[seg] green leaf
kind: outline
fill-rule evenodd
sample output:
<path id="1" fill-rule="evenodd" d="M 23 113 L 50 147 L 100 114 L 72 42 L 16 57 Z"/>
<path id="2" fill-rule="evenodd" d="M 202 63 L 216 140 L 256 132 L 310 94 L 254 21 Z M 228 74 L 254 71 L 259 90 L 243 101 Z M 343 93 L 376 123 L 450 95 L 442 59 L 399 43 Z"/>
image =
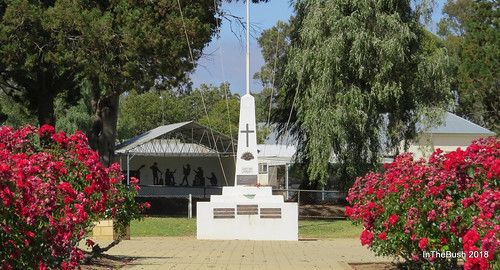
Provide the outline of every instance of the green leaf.
<path id="1" fill-rule="evenodd" d="M 470 167 L 467 167 L 466 172 L 467 170 L 467 174 L 470 178 L 474 178 L 474 168 L 472 166 L 468 166 Z"/>

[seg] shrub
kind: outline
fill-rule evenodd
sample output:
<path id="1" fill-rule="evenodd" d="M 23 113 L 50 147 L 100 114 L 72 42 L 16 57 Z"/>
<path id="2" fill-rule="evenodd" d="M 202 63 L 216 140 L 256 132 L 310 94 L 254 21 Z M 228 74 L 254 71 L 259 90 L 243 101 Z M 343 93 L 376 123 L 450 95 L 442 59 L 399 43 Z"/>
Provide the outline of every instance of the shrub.
<path id="1" fill-rule="evenodd" d="M 486 269 L 498 263 L 500 258 L 499 248 L 500 224 L 500 140 L 496 138 L 475 140 L 465 151 L 460 149 L 446 154 L 439 149 L 434 152 L 428 162 L 422 159 L 415 162 L 410 154 L 404 154 L 396 157 L 393 163 L 384 165 L 386 171 L 382 174 L 369 173 L 363 178 L 358 178 L 349 192 L 347 199 L 352 207 L 346 207 L 346 215 L 356 223 L 362 223 L 364 227 L 361 237 L 361 242 L 379 255 L 402 257 L 410 268 L 421 269 L 456 269 L 458 261 L 465 260 L 464 269 Z"/>
<path id="2" fill-rule="evenodd" d="M 79 132 L 68 137 L 62 132 L 56 134 L 53 127 L 45 125 L 39 129 L 31 126 L 22 127 L 17 130 L 7 127 L 0 128 L 0 206 L 0 268 L 5 269 L 54 269 L 75 269 L 83 257 L 82 252 L 76 248 L 80 240 L 84 238 L 92 227 L 94 222 L 101 218 L 115 218 L 118 222 L 117 228 L 123 234 L 123 229 L 131 220 L 139 217 L 141 206 L 133 200 L 137 191 L 129 189 L 120 183 L 123 178 L 118 163 L 106 168 L 100 164 L 98 154 L 90 150 L 85 135 Z"/>

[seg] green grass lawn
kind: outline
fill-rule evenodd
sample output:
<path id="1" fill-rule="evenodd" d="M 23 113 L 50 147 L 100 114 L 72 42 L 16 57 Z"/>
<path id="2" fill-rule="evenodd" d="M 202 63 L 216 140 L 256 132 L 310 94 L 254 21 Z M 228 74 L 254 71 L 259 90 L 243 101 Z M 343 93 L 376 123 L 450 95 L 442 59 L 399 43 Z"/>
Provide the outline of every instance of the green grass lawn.
<path id="1" fill-rule="evenodd" d="M 187 236 L 196 235 L 196 219 L 192 219 L 177 217 L 149 217 L 139 221 L 132 221 L 130 228 L 131 236 Z"/>
<path id="2" fill-rule="evenodd" d="M 191 236 L 196 235 L 196 219 L 192 219 L 177 217 L 149 217 L 139 221 L 133 221 L 131 224 L 131 235 L 136 237 L 151 236 Z M 353 226 L 350 221 L 342 220 L 299 220 L 299 238 L 359 238 L 362 231 L 362 226 Z"/>
<path id="3" fill-rule="evenodd" d="M 299 220 L 299 237 L 304 238 L 359 238 L 364 228 L 360 225 L 356 226 L 352 225 L 351 221 L 345 220 Z"/>

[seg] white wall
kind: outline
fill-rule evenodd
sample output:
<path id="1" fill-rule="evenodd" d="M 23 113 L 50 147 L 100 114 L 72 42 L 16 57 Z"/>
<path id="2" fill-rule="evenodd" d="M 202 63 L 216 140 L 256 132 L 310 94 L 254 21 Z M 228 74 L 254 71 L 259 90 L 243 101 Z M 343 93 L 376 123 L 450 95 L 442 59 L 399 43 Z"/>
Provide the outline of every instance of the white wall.
<path id="1" fill-rule="evenodd" d="M 221 160 L 228 183 L 224 180 L 224 177 L 218 157 L 153 157 L 135 156 L 130 159 L 130 170 L 135 170 L 144 164 L 144 168 L 140 170 L 141 177 L 140 182 L 141 185 L 153 185 L 153 181 L 152 170 L 149 168 L 156 162 L 158 167 L 163 175 L 162 179 L 165 179 L 165 172 L 167 168 L 171 171 L 176 170 L 174 177 L 176 183 L 181 184 L 183 177 L 183 166 L 190 164 L 191 168 L 191 172 L 188 177 L 189 184 L 192 185 L 195 175 L 194 169 L 198 170 L 198 167 L 201 167 L 204 173 L 205 181 L 205 185 L 209 186 L 211 181 L 206 178 L 211 176 L 212 171 L 216 175 L 218 182 L 218 186 L 225 186 L 227 185 L 234 186 L 235 166 L 233 157 L 221 157 Z M 120 162 L 123 172 L 127 170 L 127 156 L 119 156 L 117 160 Z"/>
<path id="2" fill-rule="evenodd" d="M 429 158 L 433 151 L 434 151 L 438 148 L 446 152 L 456 151 L 459 147 L 464 151 L 472 142 L 472 141 L 481 137 L 480 135 L 473 135 L 437 134 L 425 134 L 421 136 L 418 145 L 411 145 L 408 152 L 412 152 L 417 159 L 422 157 Z"/>

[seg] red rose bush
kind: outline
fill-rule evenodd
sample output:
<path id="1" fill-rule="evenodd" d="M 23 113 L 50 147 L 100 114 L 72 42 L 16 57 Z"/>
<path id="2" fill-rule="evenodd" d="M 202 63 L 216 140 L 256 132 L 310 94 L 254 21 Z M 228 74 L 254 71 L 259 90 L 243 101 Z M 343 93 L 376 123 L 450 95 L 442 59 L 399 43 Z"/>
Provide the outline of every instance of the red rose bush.
<path id="1" fill-rule="evenodd" d="M 465 151 L 460 149 L 446 154 L 439 149 L 435 151 L 427 162 L 423 159 L 415 161 L 410 154 L 404 154 L 396 157 L 393 163 L 384 165 L 385 171 L 382 175 L 370 172 L 363 178 L 358 178 L 349 192 L 347 199 L 352 207 L 346 207 L 346 215 L 356 223 L 362 223 L 364 227 L 361 237 L 361 242 L 379 255 L 390 256 L 404 259 L 407 266 L 416 269 L 455 269 L 459 261 L 464 261 L 464 269 L 486 269 L 499 266 L 500 256 L 499 248 L 500 230 L 500 140 L 496 138 L 475 140 Z"/>
<path id="2" fill-rule="evenodd" d="M 123 177 L 118 163 L 106 168 L 100 164 L 98 154 L 89 149 L 87 139 L 83 133 L 79 132 L 68 137 L 64 132 L 56 133 L 53 127 L 45 125 L 39 129 L 31 126 L 22 127 L 17 130 L 7 127 L 0 128 L 0 261 L 0 269 L 75 269 L 84 255 L 76 247 L 91 229 L 94 221 L 104 218 L 114 218 L 117 222 L 117 230 L 123 234 L 125 226 L 133 219 L 139 218 L 141 205 L 137 204 L 134 199 L 137 191 L 121 185 Z"/>

